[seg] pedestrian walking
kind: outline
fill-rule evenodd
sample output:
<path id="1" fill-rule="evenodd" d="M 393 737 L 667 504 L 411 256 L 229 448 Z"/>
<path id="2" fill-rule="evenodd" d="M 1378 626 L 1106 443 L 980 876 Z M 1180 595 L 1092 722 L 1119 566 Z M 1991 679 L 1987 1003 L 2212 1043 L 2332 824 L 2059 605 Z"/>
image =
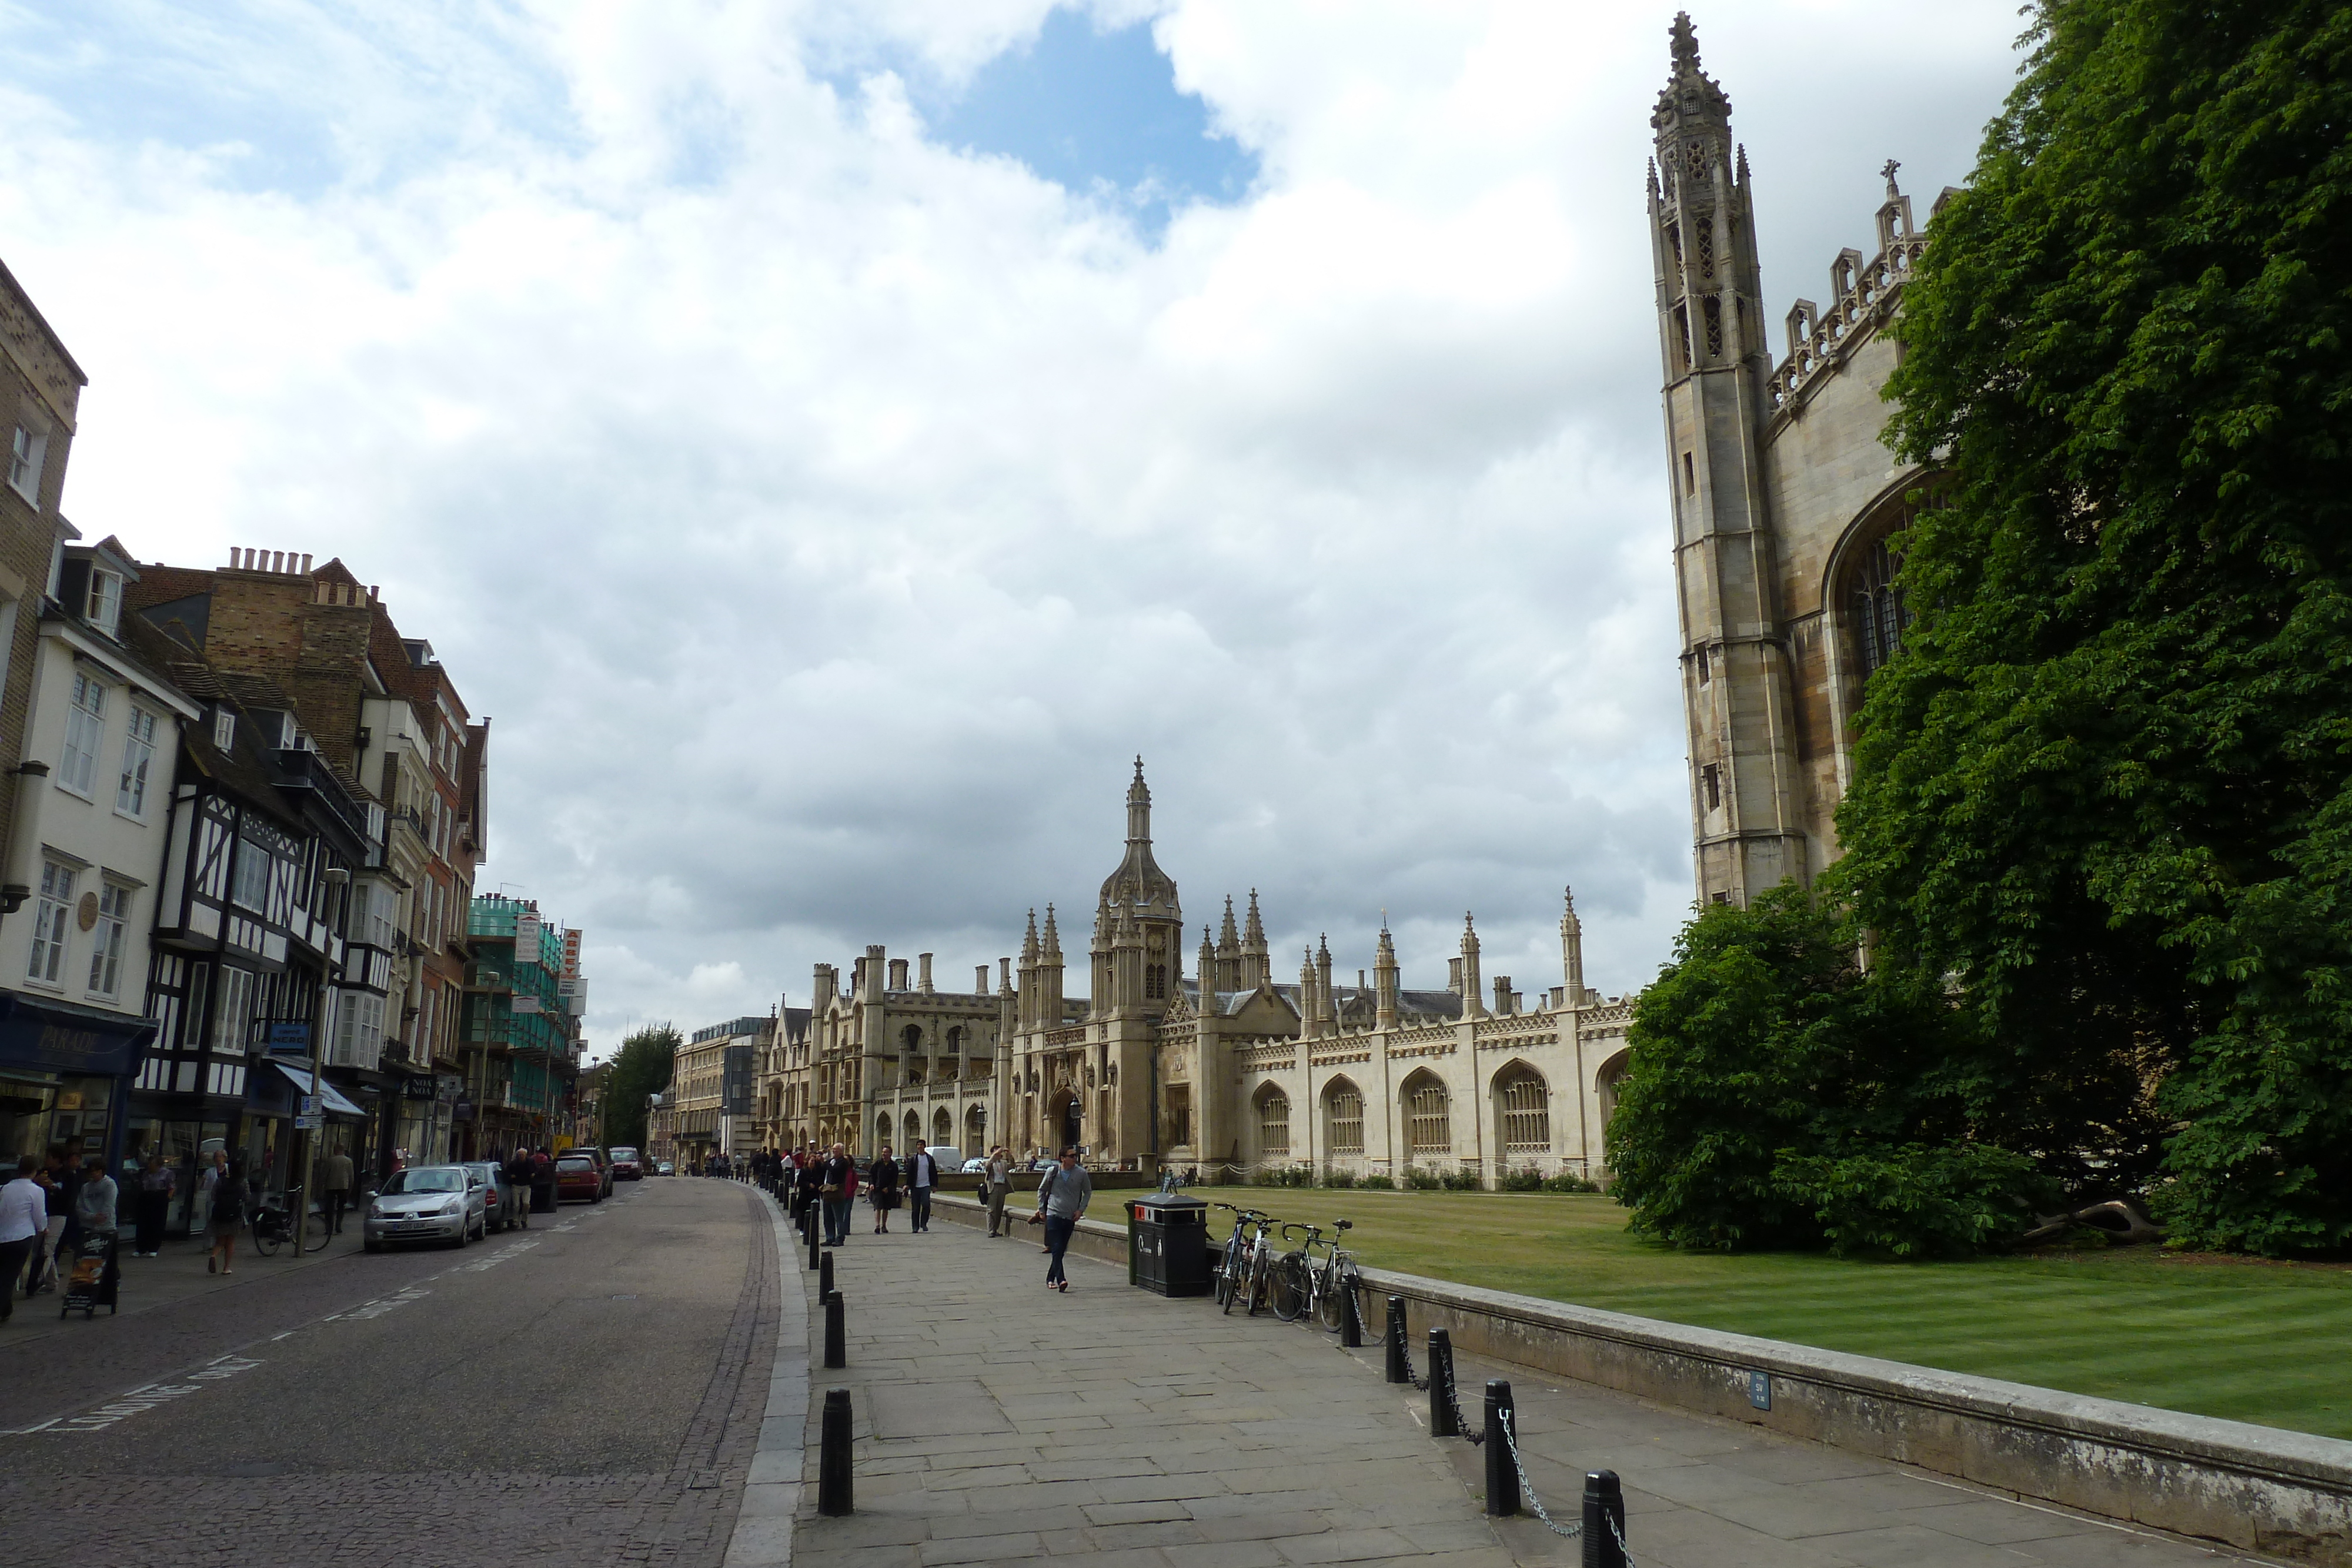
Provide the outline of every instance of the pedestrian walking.
<path id="1" fill-rule="evenodd" d="M 796 1187 L 799 1211 L 822 1203 L 821 1190 L 827 1178 L 825 1173 L 829 1159 L 828 1153 L 812 1145 L 807 1151 L 797 1177 Z"/>
<path id="2" fill-rule="evenodd" d="M 876 1216 L 875 1234 L 887 1234 L 887 1220 L 890 1213 L 898 1207 L 900 1200 L 901 1173 L 890 1145 L 886 1144 L 869 1167 L 867 1177 L 870 1202 Z"/>
<path id="3" fill-rule="evenodd" d="M 855 1162 L 848 1157 L 845 1144 L 835 1143 L 823 1168 L 819 1194 L 823 1204 L 826 1238 L 824 1245 L 837 1247 L 845 1244 L 851 1208 L 856 1192 L 858 1175 Z"/>
<path id="4" fill-rule="evenodd" d="M 321 1179 L 324 1209 L 331 1233 L 341 1234 L 344 1212 L 350 1203 L 354 1182 L 354 1165 L 348 1154 L 338 1148 L 328 1155 L 323 1162 Z"/>
<path id="5" fill-rule="evenodd" d="M 1011 1235 L 1010 1224 L 1004 1213 L 1012 1169 L 1008 1147 L 1000 1145 L 992 1151 L 984 1168 L 983 1182 L 989 1225 L 988 1235 L 992 1238 Z"/>
<path id="6" fill-rule="evenodd" d="M 47 1189 L 38 1178 L 42 1164 L 37 1156 L 26 1153 L 18 1157 L 14 1177 L 0 1188 L 0 1322 L 12 1316 L 18 1276 L 25 1272 L 47 1230 Z"/>
<path id="7" fill-rule="evenodd" d="M 1050 1261 L 1046 1276 L 1046 1288 L 1066 1293 L 1069 1285 L 1063 1267 L 1068 1242 L 1092 1196 L 1090 1175 L 1080 1166 L 1076 1147 L 1063 1148 L 1058 1166 L 1046 1174 L 1039 1188 L 1039 1207 L 1031 1223 L 1043 1222 Z"/>
<path id="8" fill-rule="evenodd" d="M 209 1197 L 207 1273 L 231 1273 L 236 1238 L 245 1215 L 247 1199 L 247 1184 L 241 1165 L 230 1163 L 226 1151 L 215 1151 L 214 1167 L 205 1174 L 203 1189 Z"/>
<path id="9" fill-rule="evenodd" d="M 919 1147 L 907 1162 L 907 1173 L 909 1199 L 910 1229 L 917 1234 L 927 1233 L 930 1221 L 933 1193 L 938 1184 L 939 1172 L 937 1161 L 926 1147 Z"/>
<path id="10" fill-rule="evenodd" d="M 79 1173 L 62 1145 L 50 1147 L 45 1167 L 47 1217 L 43 1246 L 45 1278 L 41 1290 L 56 1290 L 60 1276 L 59 1260 L 73 1249 L 79 1239 L 72 1206 L 79 1186 Z"/>
<path id="11" fill-rule="evenodd" d="M 159 1153 L 149 1155 L 139 1180 L 135 1213 L 134 1258 L 158 1258 L 171 1198 L 176 1187 L 176 1176 Z"/>

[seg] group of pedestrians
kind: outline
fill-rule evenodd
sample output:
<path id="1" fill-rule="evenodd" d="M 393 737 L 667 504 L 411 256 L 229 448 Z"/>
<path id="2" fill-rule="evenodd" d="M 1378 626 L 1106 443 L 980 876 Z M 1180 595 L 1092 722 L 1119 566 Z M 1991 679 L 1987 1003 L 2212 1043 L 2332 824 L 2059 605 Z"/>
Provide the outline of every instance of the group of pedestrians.
<path id="1" fill-rule="evenodd" d="M 781 1153 L 761 1151 L 746 1157 L 752 1179 L 781 1200 L 795 1222 L 813 1207 L 821 1218 L 824 1248 L 845 1245 L 855 1202 L 862 1190 L 872 1212 L 874 1235 L 889 1235 L 891 1216 L 903 1206 L 908 1210 L 910 1232 L 922 1235 L 931 1228 L 933 1200 L 943 1173 L 928 1147 L 901 1159 L 889 1144 L 863 1166 L 837 1142 L 827 1148 L 811 1144 Z M 1092 1183 L 1075 1149 L 1066 1147 L 1039 1184 L 1036 1207 L 1028 1222 L 1044 1227 L 1044 1252 L 1049 1257 L 1047 1289 L 1067 1291 L 1065 1255 L 1076 1224 L 1092 1198 Z M 991 1239 L 1013 1234 L 1005 1208 L 1015 1169 L 1008 1147 L 992 1148 L 980 1174 Z"/>
<path id="2" fill-rule="evenodd" d="M 103 1247 L 105 1271 L 115 1270 L 120 1187 L 106 1171 L 103 1155 L 88 1155 L 78 1171 L 61 1150 L 52 1150 L 46 1159 L 30 1154 L 19 1155 L 14 1177 L 0 1188 L 0 1322 L 13 1315 L 14 1299 L 56 1290 L 63 1258 L 80 1254 L 86 1244 Z"/>

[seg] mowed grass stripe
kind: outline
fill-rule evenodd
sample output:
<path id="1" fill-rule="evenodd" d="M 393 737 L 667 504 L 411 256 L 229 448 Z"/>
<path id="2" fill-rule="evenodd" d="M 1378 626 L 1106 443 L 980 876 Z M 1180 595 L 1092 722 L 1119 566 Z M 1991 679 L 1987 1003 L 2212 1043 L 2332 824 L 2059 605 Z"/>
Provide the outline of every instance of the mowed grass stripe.
<path id="1" fill-rule="evenodd" d="M 2183 1257 L 2144 1247 L 1929 1264 L 1877 1263 L 1809 1254 L 1695 1254 L 1675 1252 L 1625 1234 L 1624 1211 L 1607 1198 L 1555 1194 L 1253 1192 L 1252 1198 L 1284 1218 L 1327 1223 L 1343 1213 L 1356 1222 L 1349 1241 L 1368 1263 L 1559 1301 L 2115 1399 L 2352 1438 L 2352 1270 Z"/>

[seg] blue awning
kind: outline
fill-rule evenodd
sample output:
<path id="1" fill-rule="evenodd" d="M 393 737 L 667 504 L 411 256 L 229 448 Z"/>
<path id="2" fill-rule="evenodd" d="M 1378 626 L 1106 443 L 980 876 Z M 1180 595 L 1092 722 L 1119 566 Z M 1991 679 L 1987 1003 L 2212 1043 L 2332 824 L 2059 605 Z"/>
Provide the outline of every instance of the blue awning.
<path id="1" fill-rule="evenodd" d="M 313 1076 L 308 1069 L 273 1061 L 268 1063 L 275 1073 L 252 1072 L 247 1079 L 247 1103 L 266 1114 L 289 1116 L 297 1114 L 299 1096 L 320 1093 L 324 1111 L 331 1116 L 363 1121 L 368 1119 L 368 1113 L 339 1092 L 330 1081 L 313 1089 Z"/>

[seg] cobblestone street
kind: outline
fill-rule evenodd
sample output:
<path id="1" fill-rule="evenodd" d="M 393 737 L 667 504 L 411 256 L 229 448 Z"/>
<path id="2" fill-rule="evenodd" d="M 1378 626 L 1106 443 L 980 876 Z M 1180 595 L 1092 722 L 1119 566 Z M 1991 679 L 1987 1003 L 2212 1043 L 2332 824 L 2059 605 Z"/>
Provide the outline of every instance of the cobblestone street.
<path id="1" fill-rule="evenodd" d="M 456 1252 L 343 1257 L 131 1316 L 70 1324 L 0 1349 L 0 1505 L 13 1555 L 177 1566 L 239 1563 L 460 1565 L 538 1562 L 719 1564 L 735 1521 L 773 1355 L 778 1296 L 775 1247 L 764 1201 L 734 1183 L 652 1179 Z M 18 1312 L 55 1312 L 47 1297 L 19 1304 Z"/>

